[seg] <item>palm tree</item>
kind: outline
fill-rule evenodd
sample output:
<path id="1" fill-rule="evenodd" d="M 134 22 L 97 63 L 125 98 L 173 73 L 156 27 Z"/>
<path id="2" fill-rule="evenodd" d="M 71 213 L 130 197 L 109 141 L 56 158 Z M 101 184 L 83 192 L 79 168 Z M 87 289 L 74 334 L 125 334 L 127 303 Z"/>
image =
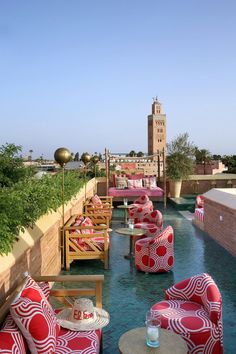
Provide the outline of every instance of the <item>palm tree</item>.
<path id="1" fill-rule="evenodd" d="M 204 174 L 206 174 L 206 165 L 209 164 L 212 159 L 210 152 L 206 149 L 198 149 L 196 146 L 195 151 L 195 155 L 197 165 L 198 164 L 202 164 L 204 167 Z"/>

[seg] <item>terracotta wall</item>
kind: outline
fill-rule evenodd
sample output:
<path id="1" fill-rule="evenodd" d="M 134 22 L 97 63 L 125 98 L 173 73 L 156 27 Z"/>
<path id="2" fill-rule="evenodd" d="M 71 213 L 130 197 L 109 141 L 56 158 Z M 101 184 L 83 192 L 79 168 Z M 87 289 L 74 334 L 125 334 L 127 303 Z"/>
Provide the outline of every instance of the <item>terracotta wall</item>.
<path id="1" fill-rule="evenodd" d="M 205 209 L 204 227 L 204 231 L 206 232 L 229 252 L 236 257 L 236 211 L 230 208 L 207 199 L 205 199 L 204 207 Z"/>
<path id="2" fill-rule="evenodd" d="M 215 179 L 217 180 L 210 179 L 212 180 L 200 180 L 196 181 L 192 180 L 183 181 L 182 184 L 181 191 L 181 195 L 196 194 L 200 194 L 204 193 L 213 188 L 228 188 L 236 185 L 236 179 L 229 180 L 225 179 L 219 180 L 221 179 Z M 232 184 L 228 184 L 228 180 L 232 182 Z M 212 184 L 215 182 L 217 184 Z"/>
<path id="3" fill-rule="evenodd" d="M 62 217 L 61 208 L 54 212 L 43 216 L 36 222 L 33 228 L 28 228 L 25 232 L 20 234 L 19 241 L 15 243 L 12 252 L 5 256 L 0 256 L 0 304 L 2 298 L 9 293 L 11 289 L 21 276 L 21 274 L 27 271 L 33 275 L 58 275 L 61 269 L 61 254 L 59 244 L 60 235 L 59 234 L 60 227 L 62 224 Z M 82 212 L 82 209 L 85 192 L 84 187 L 79 194 L 65 206 L 65 222 L 72 215 Z M 87 197 L 94 195 L 95 185 L 95 180 L 93 179 L 87 183 L 86 194 Z"/>

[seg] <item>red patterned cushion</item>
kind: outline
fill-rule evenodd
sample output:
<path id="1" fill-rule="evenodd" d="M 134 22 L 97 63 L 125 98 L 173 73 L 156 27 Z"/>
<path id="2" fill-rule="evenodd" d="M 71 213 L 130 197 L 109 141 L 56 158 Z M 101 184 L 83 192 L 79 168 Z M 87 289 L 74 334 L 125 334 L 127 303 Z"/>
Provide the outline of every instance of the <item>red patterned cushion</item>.
<path id="1" fill-rule="evenodd" d="M 101 334 L 101 330 L 91 331 L 72 331 L 62 328 L 61 329 L 59 335 L 57 339 L 57 343 L 55 353 L 56 354 L 98 354 L 100 350 Z"/>
<path id="2" fill-rule="evenodd" d="M 42 282 L 38 283 L 39 286 L 46 298 L 49 299 L 50 291 L 50 286 L 48 282 Z"/>
<path id="3" fill-rule="evenodd" d="M 101 207 L 102 206 L 102 202 L 100 198 L 96 193 L 91 199 L 92 203 L 97 207 Z"/>
<path id="4" fill-rule="evenodd" d="M 84 220 L 83 222 L 82 220 L 81 226 L 87 227 L 92 226 L 93 226 L 93 224 L 92 220 L 88 217 L 87 216 Z M 94 233 L 94 229 L 92 228 L 88 229 L 85 229 L 81 230 L 81 233 L 84 234 L 92 234 Z"/>
<path id="5" fill-rule="evenodd" d="M 11 315 L 8 315 L 0 331 L 0 353 L 7 354 L 7 353 L 22 354 L 26 354 L 27 346 L 24 337 L 15 323 Z"/>
<path id="6" fill-rule="evenodd" d="M 10 311 L 13 318 L 26 340 L 31 353 L 34 354 L 41 354 L 45 353 L 50 354 L 55 352 L 56 341 L 60 328 L 57 322 L 54 312 L 42 291 L 35 281 L 29 276 L 28 276 L 23 288 L 11 305 Z"/>

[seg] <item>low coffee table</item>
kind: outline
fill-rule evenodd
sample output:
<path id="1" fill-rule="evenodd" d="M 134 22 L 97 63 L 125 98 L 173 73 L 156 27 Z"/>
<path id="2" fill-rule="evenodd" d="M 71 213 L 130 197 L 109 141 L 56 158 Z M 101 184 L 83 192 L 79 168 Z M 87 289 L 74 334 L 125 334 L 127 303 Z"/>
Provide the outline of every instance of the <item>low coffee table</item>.
<path id="1" fill-rule="evenodd" d="M 157 348 L 151 348 L 146 345 L 146 327 L 141 327 L 130 330 L 126 332 L 120 337 L 118 345 L 121 354 L 165 354 L 185 354 L 188 352 L 188 348 L 186 342 L 181 336 L 177 334 L 172 331 L 160 328 L 160 346 Z"/>
<path id="2" fill-rule="evenodd" d="M 145 235 L 145 234 L 147 230 L 139 228 L 131 228 L 127 227 L 125 228 L 117 228 L 115 231 L 119 234 L 125 236 L 129 236 L 130 238 L 130 247 L 129 254 L 123 257 L 127 258 L 125 259 L 129 259 L 133 258 L 134 254 L 134 240 L 137 236 L 138 237 Z"/>

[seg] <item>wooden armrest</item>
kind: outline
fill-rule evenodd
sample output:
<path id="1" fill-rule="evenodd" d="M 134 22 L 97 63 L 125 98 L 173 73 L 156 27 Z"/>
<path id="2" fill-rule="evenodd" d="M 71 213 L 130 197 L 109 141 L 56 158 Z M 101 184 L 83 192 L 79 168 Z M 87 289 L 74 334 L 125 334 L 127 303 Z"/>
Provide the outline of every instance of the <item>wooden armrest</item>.
<path id="1" fill-rule="evenodd" d="M 73 289 L 69 288 L 59 288 L 50 290 L 50 296 L 54 296 L 58 301 L 67 306 L 71 306 L 74 302 L 73 297 L 80 296 L 95 296 L 96 300 L 96 307 L 102 308 L 102 283 L 104 280 L 104 275 L 60 275 L 56 276 L 52 275 L 48 275 L 46 276 L 34 276 L 35 281 L 40 282 L 50 282 L 63 283 L 70 282 L 68 283 L 77 282 L 79 283 L 84 282 L 91 282 L 95 283 L 95 288 L 77 288 Z"/>

